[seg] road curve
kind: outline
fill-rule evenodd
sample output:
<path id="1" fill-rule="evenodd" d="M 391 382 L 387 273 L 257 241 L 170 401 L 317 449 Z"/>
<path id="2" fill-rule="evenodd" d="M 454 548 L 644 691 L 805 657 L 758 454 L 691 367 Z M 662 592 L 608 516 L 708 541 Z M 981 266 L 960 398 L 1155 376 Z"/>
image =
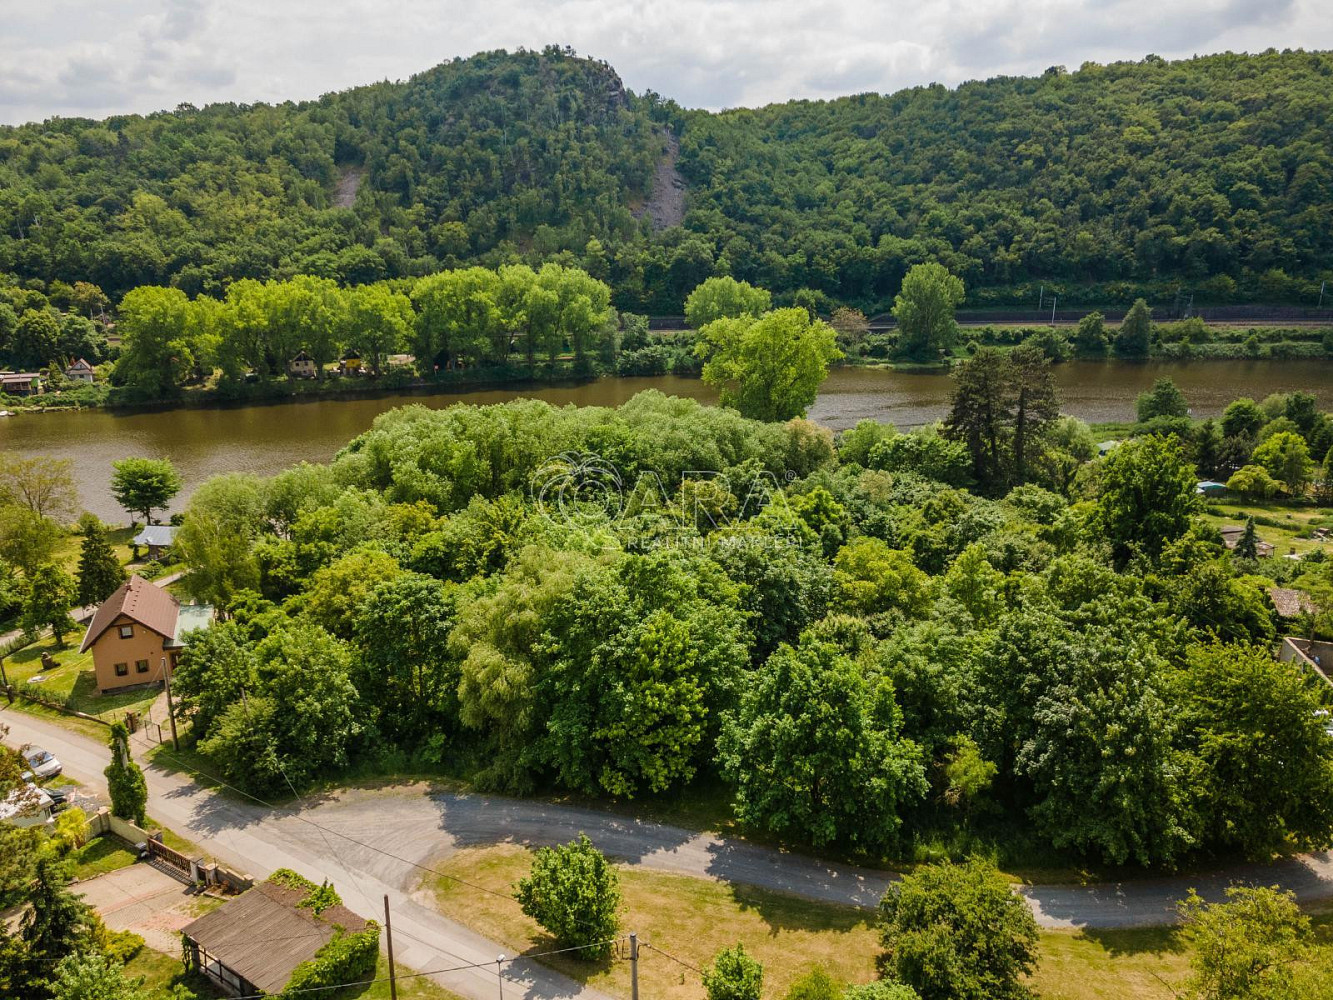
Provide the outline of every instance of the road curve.
<path id="1" fill-rule="evenodd" d="M 351 907 L 369 915 L 381 908 L 384 891 L 413 911 L 424 936 L 433 921 L 444 921 L 461 942 L 449 955 L 484 953 L 493 958 L 496 947 L 411 901 L 427 863 L 461 848 L 502 843 L 555 844 L 585 832 L 605 852 L 627 863 L 655 870 L 756 886 L 827 903 L 873 907 L 893 877 L 885 872 L 830 862 L 715 835 L 585 808 L 484 795 L 443 792 L 418 784 L 376 790 L 350 789 L 308 798 L 304 804 L 271 809 L 217 796 L 183 777 L 149 766 L 150 813 L 225 861 L 242 865 L 258 876 L 284 864 L 350 887 L 343 895 Z M 1116 928 L 1165 924 L 1174 921 L 1176 903 L 1195 887 L 1205 898 L 1220 899 L 1224 889 L 1235 881 L 1282 885 L 1306 903 L 1333 898 L 1333 854 L 1323 852 L 1268 865 L 1244 866 L 1217 873 L 1094 885 L 1036 885 L 1019 887 L 1041 926 L 1049 928 Z M 74 777 L 99 785 L 106 755 L 100 746 L 44 720 L 6 710 L 0 719 L 11 726 L 10 740 L 40 742 L 61 757 Z M 423 969 L 443 967 L 426 958 L 405 955 L 403 960 Z M 394 909 L 395 938 L 401 920 Z"/>

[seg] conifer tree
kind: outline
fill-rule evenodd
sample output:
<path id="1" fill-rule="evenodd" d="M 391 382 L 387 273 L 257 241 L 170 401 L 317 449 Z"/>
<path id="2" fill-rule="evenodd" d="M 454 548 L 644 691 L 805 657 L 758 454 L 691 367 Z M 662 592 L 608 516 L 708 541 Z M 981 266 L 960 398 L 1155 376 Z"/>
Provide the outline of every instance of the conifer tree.
<path id="1" fill-rule="evenodd" d="M 77 601 L 81 605 L 99 604 L 112 594 L 125 580 L 125 571 L 117 558 L 111 545 L 105 528 L 97 517 L 86 515 L 80 522 L 80 532 L 83 537 L 79 559 Z"/>

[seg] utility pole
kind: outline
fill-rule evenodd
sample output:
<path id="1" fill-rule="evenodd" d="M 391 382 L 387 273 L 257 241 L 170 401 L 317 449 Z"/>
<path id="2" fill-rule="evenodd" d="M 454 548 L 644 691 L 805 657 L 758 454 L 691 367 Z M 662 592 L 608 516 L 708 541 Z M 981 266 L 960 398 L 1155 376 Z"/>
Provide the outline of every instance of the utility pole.
<path id="1" fill-rule="evenodd" d="M 1053 299 L 1051 317 L 1051 325 L 1054 326 L 1055 324 L 1056 310 L 1056 305 L 1058 301 L 1058 296 L 1053 295 Z"/>
<path id="2" fill-rule="evenodd" d="M 1042 308 L 1044 300 L 1044 284 L 1039 287 L 1039 310 Z"/>
<path id="3" fill-rule="evenodd" d="M 630 950 L 631 978 L 631 1000 L 639 1000 L 638 963 L 638 948 L 637 933 L 632 932 L 629 936 Z"/>
<path id="4" fill-rule="evenodd" d="M 1321 287 L 1319 299 L 1318 308 L 1322 308 L 1322 304 L 1325 292 L 1326 280 L 1321 282 Z"/>
<path id="5" fill-rule="evenodd" d="M 502 964 L 505 960 L 505 954 L 500 954 L 497 958 L 497 978 L 499 985 L 499 1000 L 503 1000 L 503 987 Z"/>
<path id="6" fill-rule="evenodd" d="M 173 750 L 179 752 L 178 738 L 170 685 L 170 674 L 166 655 L 161 658 L 170 727 L 173 740 Z"/>
<path id="7" fill-rule="evenodd" d="M 386 893 L 384 899 L 385 924 L 387 940 L 388 965 L 391 1000 L 396 1000 L 396 979 L 393 949 L 389 899 Z"/>

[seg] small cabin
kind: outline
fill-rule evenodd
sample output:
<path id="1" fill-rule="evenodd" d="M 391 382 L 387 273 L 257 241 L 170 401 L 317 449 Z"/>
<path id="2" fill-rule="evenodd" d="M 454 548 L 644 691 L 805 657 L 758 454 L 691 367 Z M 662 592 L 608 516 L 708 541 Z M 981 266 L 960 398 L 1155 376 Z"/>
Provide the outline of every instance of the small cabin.
<path id="1" fill-rule="evenodd" d="M 68 380 L 85 384 L 92 384 L 94 380 L 95 369 L 86 359 L 79 358 L 66 368 L 64 374 Z"/>
<path id="2" fill-rule="evenodd" d="M 25 373 L 4 371 L 0 373 L 0 393 L 21 397 L 27 397 L 43 394 L 44 388 L 41 373 Z"/>
<path id="3" fill-rule="evenodd" d="M 341 375 L 346 376 L 357 376 L 365 373 L 363 361 L 358 352 L 347 352 L 340 358 L 338 370 Z"/>
<path id="4" fill-rule="evenodd" d="M 132 540 L 132 545 L 146 547 L 149 560 L 160 561 L 170 554 L 177 528 L 172 525 L 146 525 Z"/>
<path id="5" fill-rule="evenodd" d="M 294 378 L 305 379 L 313 379 L 317 377 L 318 367 L 313 358 L 303 349 L 289 361 L 287 366 L 289 375 Z"/>

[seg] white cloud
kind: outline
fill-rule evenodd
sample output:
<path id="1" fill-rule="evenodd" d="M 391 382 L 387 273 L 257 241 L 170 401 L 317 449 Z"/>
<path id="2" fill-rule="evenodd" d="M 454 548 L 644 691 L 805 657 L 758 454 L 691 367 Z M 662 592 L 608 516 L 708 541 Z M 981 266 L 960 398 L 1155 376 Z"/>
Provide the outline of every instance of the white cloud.
<path id="1" fill-rule="evenodd" d="M 952 0 L 877 3 L 848 0 L 471 0 L 120 0 L 113 4 L 89 4 L 84 0 L 0 1 L 4 65 L 0 65 L 0 121 L 14 123 L 58 114 L 95 116 L 170 108 L 181 102 L 301 100 L 379 79 L 401 79 L 441 61 L 485 49 L 566 44 L 611 63 L 634 90 L 652 89 L 691 107 L 751 106 L 798 97 L 819 98 L 938 82 L 949 84 L 1006 73 L 1037 74 L 1050 65 L 1139 58 L 1151 51 L 1168 58 L 1222 50 L 1257 51 L 1269 47 L 1333 48 L 1333 6 L 1321 0 Z"/>

